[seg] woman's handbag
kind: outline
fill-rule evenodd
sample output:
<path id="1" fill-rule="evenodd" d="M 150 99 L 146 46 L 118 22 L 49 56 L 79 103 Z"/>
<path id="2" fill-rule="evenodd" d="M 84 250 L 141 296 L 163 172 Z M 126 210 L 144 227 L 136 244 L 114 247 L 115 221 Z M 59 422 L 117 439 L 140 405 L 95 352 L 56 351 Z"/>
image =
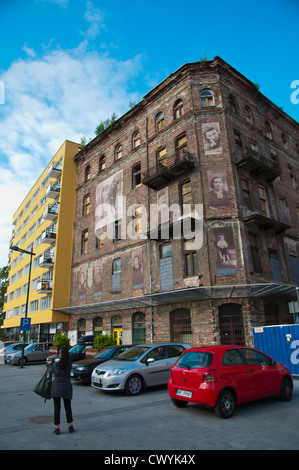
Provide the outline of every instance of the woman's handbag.
<path id="1" fill-rule="evenodd" d="M 43 376 L 36 386 L 33 391 L 45 399 L 45 401 L 51 399 L 51 394 L 52 378 L 52 374 L 49 374 L 48 370 L 46 370 Z"/>

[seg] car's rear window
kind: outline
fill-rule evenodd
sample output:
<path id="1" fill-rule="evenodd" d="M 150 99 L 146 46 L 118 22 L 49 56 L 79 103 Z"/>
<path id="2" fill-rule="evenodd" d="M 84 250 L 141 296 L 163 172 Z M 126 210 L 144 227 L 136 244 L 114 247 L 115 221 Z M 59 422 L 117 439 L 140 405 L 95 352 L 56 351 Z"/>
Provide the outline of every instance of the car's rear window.
<path id="1" fill-rule="evenodd" d="M 184 367 L 188 367 L 189 369 L 198 368 L 206 368 L 211 366 L 213 359 L 213 353 L 207 352 L 189 351 L 182 355 L 179 359 L 175 365 L 183 368 Z"/>

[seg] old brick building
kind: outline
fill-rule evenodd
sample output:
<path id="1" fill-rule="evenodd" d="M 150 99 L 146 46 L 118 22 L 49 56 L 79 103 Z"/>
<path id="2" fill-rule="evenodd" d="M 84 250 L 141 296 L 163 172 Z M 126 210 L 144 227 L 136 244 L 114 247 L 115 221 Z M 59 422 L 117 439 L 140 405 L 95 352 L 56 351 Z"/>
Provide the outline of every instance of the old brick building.
<path id="1" fill-rule="evenodd" d="M 252 326 L 293 323 L 293 316 L 289 311 L 289 302 L 296 299 L 296 286 L 299 280 L 298 244 L 299 214 L 299 125 L 260 93 L 256 86 L 217 56 L 212 62 L 185 64 L 147 94 L 142 101 L 77 154 L 77 184 L 72 271 L 71 306 L 61 310 L 70 314 L 70 334 L 74 342 L 79 335 L 102 332 L 114 334 L 118 341 L 139 343 L 144 341 L 183 340 L 194 345 L 222 343 L 252 344 Z M 115 205 L 119 195 L 123 195 L 124 205 L 116 210 L 109 239 L 106 232 L 104 202 Z M 157 217 L 150 209 L 163 202 Z M 195 239 L 190 239 L 190 230 L 195 232 Z M 169 232 L 165 234 L 163 226 L 168 226 Z M 173 204 L 174 210 L 164 210 Z"/>

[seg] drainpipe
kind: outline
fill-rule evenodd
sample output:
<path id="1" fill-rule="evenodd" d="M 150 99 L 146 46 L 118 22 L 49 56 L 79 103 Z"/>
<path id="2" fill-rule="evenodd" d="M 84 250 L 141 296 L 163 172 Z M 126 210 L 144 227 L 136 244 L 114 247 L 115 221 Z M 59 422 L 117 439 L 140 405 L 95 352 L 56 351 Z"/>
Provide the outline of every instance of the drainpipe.
<path id="1" fill-rule="evenodd" d="M 150 295 L 152 294 L 152 253 L 151 240 L 149 236 L 149 279 Z M 145 117 L 146 139 L 146 150 L 147 170 L 149 167 L 148 143 L 148 121 L 147 112 L 145 109 Z M 153 343 L 153 317 L 152 298 L 150 297 L 150 342 Z M 150 210 L 150 189 L 148 186 L 148 216 L 149 218 Z"/>

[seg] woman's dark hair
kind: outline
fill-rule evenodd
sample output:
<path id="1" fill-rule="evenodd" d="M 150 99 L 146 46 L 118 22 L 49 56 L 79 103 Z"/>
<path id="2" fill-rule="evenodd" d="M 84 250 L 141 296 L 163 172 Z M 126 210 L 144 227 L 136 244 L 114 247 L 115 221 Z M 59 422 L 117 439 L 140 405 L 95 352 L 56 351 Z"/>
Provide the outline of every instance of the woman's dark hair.
<path id="1" fill-rule="evenodd" d="M 60 351 L 60 359 L 59 364 L 61 369 L 65 370 L 70 362 L 69 353 L 69 352 L 68 348 L 64 347 L 62 347 Z"/>

